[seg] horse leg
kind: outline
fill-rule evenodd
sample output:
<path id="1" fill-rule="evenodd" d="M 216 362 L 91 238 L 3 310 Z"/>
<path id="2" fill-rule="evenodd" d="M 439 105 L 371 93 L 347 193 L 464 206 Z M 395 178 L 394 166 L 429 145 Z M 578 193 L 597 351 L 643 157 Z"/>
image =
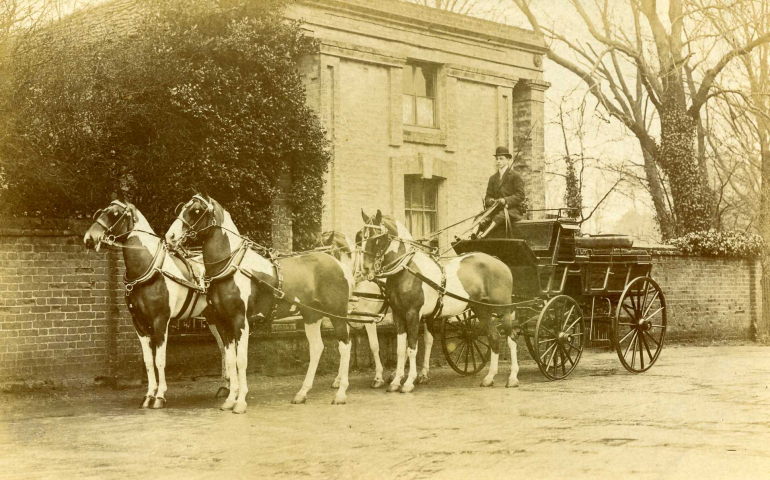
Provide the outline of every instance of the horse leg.
<path id="1" fill-rule="evenodd" d="M 406 350 L 409 360 L 409 373 L 405 382 L 401 388 L 401 393 L 411 393 L 414 389 L 414 382 L 417 376 L 417 364 L 416 357 L 418 349 L 418 339 L 420 322 L 419 311 L 408 311 L 406 322 L 407 322 L 407 346 Z"/>
<path id="2" fill-rule="evenodd" d="M 510 328 L 506 328 L 506 332 L 508 345 L 511 353 L 511 372 L 505 387 L 519 387 L 519 381 L 517 377 L 519 370 L 517 355 L 517 344 L 512 334 L 512 327 Z M 507 314 L 508 319 L 510 319 L 510 314 Z"/>
<path id="3" fill-rule="evenodd" d="M 479 312 L 476 313 L 482 324 L 486 326 L 487 334 L 490 344 L 491 352 L 489 369 L 487 374 L 482 381 L 480 386 L 485 387 L 490 387 L 494 385 L 494 376 L 498 373 L 500 346 L 500 336 L 492 317 L 488 313 L 483 315 Z"/>
<path id="4" fill-rule="evenodd" d="M 166 351 L 168 335 L 168 326 L 170 319 L 166 317 L 155 318 L 154 325 L 155 363 L 158 373 L 158 387 L 152 407 L 154 409 L 159 409 L 164 408 L 166 403 L 165 394 L 167 390 L 167 385 L 165 376 L 166 356 Z"/>
<path id="5" fill-rule="evenodd" d="M 224 410 L 233 410 L 238 393 L 237 357 L 235 336 L 231 326 L 227 325 L 222 333 L 224 333 L 223 344 L 224 342 L 225 355 L 227 371 L 227 376 L 229 379 L 229 393 L 224 402 L 219 409 Z"/>
<path id="6" fill-rule="evenodd" d="M 374 379 L 371 385 L 371 388 L 378 388 L 384 385 L 385 383 L 383 379 L 383 368 L 379 353 L 379 345 L 376 327 L 376 324 L 372 323 L 366 323 L 365 327 L 369 342 L 370 349 L 375 363 L 375 374 Z"/>
<path id="7" fill-rule="evenodd" d="M 389 392 L 395 392 L 401 390 L 401 380 L 404 375 L 406 356 L 406 347 L 407 341 L 406 324 L 403 316 L 393 312 L 393 319 L 396 326 L 397 334 L 397 363 L 396 370 L 392 376 L 391 382 L 387 390 Z"/>
<path id="8" fill-rule="evenodd" d="M 208 321 L 208 326 L 217 343 L 221 357 L 221 378 L 223 382 L 223 386 L 220 386 L 214 398 L 226 397 L 229 393 L 228 382 L 229 378 L 227 366 L 225 347 L 216 325 L 210 321 Z"/>
<path id="9" fill-rule="evenodd" d="M 433 342 L 434 341 L 433 334 L 433 324 L 432 320 L 426 320 L 424 330 L 424 343 L 425 351 L 424 349 L 423 367 L 421 372 L 417 377 L 414 384 L 427 384 L 429 379 L 430 359 Z"/>
<path id="10" fill-rule="evenodd" d="M 150 408 L 154 401 L 157 388 L 155 373 L 153 353 L 152 342 L 152 338 L 148 335 L 143 335 L 137 331 L 142 348 L 142 352 L 148 379 L 148 388 L 142 404 L 142 408 Z"/>
<path id="11" fill-rule="evenodd" d="M 349 385 L 349 380 L 348 376 L 350 359 L 352 344 L 349 333 L 349 326 L 347 322 L 338 320 L 332 320 L 337 338 L 340 357 L 339 375 L 340 375 L 339 389 L 332 403 L 334 405 L 344 405 L 346 402 L 346 391 Z"/>
<path id="12" fill-rule="evenodd" d="M 312 387 L 314 378 L 320 358 L 323 352 L 324 348 L 320 330 L 321 328 L 321 319 L 318 319 L 311 324 L 305 323 L 305 331 L 309 346 L 310 360 L 305 378 L 302 387 L 291 402 L 293 404 L 302 404 L 307 402 L 307 394 Z"/>
<path id="13" fill-rule="evenodd" d="M 249 336 L 249 324 L 245 316 L 237 319 L 235 326 L 236 350 L 236 366 L 238 382 L 238 394 L 233 409 L 233 413 L 245 413 L 247 406 L 246 400 L 248 391 L 247 382 L 248 346 Z"/>

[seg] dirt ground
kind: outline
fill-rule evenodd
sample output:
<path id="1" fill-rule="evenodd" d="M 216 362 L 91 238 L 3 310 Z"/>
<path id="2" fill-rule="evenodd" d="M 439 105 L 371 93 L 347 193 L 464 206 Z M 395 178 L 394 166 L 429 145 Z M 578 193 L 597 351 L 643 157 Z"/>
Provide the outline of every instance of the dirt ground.
<path id="1" fill-rule="evenodd" d="M 573 376 L 561 382 L 546 382 L 533 362 L 521 363 L 520 388 L 503 388 L 509 365 L 503 365 L 494 388 L 479 388 L 480 376 L 462 378 L 447 368 L 433 369 L 430 384 L 418 387 L 411 395 L 369 389 L 370 373 L 353 376 L 346 406 L 332 406 L 331 377 L 318 377 L 306 405 L 289 404 L 303 378 L 250 376 L 249 410 L 242 416 L 218 410 L 221 400 L 213 398 L 219 382 L 215 378 L 170 383 L 166 410 L 139 410 L 144 388 L 114 390 L 104 387 L 0 393 L 0 478 L 374 478 L 418 479 L 423 478 L 624 478 L 647 479 L 692 478 L 770 478 L 770 348 L 761 346 L 731 346 L 727 347 L 666 347 L 656 365 L 644 375 L 629 375 L 610 351 L 587 351 Z"/>

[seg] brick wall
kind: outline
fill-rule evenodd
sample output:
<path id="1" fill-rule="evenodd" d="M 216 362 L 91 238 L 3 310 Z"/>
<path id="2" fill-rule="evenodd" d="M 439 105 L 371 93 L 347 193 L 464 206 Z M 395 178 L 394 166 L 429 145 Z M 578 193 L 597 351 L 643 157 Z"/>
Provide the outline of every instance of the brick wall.
<path id="1" fill-rule="evenodd" d="M 91 379 L 99 377 L 135 381 L 145 378 L 140 346 L 124 301 L 122 255 L 116 251 L 103 249 L 100 253 L 88 252 L 82 244 L 82 236 L 89 223 L 82 221 L 49 221 L 27 219 L 0 221 L 0 377 L 0 381 L 31 380 L 59 380 L 72 377 Z M 749 339 L 753 331 L 767 335 L 769 326 L 761 324 L 761 267 L 757 261 L 681 256 L 670 250 L 659 250 L 653 256 L 653 276 L 663 288 L 668 304 L 668 342 L 699 340 Z M 305 371 L 309 357 L 303 331 L 294 331 L 285 324 L 275 324 L 272 333 L 257 333 L 252 336 L 249 352 L 249 371 L 270 374 L 301 373 Z M 167 375 L 172 378 L 219 374 L 220 356 L 212 337 L 205 332 L 199 335 L 169 338 Z M 371 370 L 372 363 L 364 329 L 353 329 L 354 347 L 351 363 L 353 369 Z M 396 355 L 393 326 L 379 328 L 382 361 L 388 369 L 394 367 Z M 324 332 L 326 348 L 318 373 L 333 373 L 338 364 L 337 346 L 331 331 Z M 432 356 L 442 364 L 441 344 L 437 338 Z M 520 348 L 521 359 L 527 356 L 526 349 Z"/>

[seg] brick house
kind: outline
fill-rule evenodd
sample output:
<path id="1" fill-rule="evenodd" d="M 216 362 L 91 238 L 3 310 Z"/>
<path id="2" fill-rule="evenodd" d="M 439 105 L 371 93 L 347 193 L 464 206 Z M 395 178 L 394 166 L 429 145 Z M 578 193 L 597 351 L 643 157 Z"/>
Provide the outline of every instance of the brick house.
<path id="1" fill-rule="evenodd" d="M 493 153 L 497 145 L 508 146 L 515 154 L 523 144 L 517 167 L 525 180 L 531 208 L 544 208 L 544 151 L 543 138 L 544 92 L 550 85 L 543 80 L 542 57 L 547 48 L 542 37 L 526 30 L 394 0 L 301 0 L 286 11 L 289 18 L 303 20 L 306 33 L 320 41 L 317 54 L 300 59 L 300 70 L 306 88 L 308 104 L 316 111 L 328 133 L 333 154 L 325 189 L 322 228 L 353 234 L 362 223 L 360 211 L 392 213 L 410 229 L 417 238 L 479 212 L 488 177 L 494 172 Z"/>

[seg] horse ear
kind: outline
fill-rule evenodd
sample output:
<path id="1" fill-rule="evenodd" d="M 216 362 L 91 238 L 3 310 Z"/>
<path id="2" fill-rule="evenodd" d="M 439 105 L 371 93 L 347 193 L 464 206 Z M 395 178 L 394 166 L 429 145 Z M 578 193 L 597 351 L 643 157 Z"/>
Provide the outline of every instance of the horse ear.
<path id="1" fill-rule="evenodd" d="M 327 243 L 327 245 L 331 246 L 334 245 L 334 238 L 335 232 L 333 231 L 331 231 L 328 238 Z"/>
<path id="2" fill-rule="evenodd" d="M 380 210 L 378 209 L 374 219 L 373 224 L 378 225 L 380 225 L 382 220 L 382 214 Z"/>
<path id="3" fill-rule="evenodd" d="M 362 209 L 361 211 L 362 217 L 366 225 L 370 223 L 370 218 L 372 217 L 367 216 Z"/>
<path id="4" fill-rule="evenodd" d="M 130 203 L 126 203 L 126 205 L 131 215 L 134 222 L 138 222 L 139 218 L 138 217 L 138 210 L 134 205 Z"/>

